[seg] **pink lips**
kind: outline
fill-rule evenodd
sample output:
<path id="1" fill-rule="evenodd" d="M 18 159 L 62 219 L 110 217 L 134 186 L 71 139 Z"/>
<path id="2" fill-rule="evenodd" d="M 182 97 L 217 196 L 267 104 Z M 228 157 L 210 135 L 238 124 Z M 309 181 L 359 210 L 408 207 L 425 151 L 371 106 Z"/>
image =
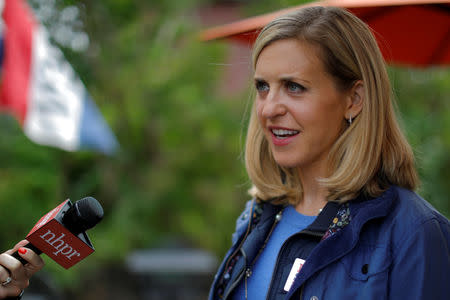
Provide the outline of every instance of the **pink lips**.
<path id="1" fill-rule="evenodd" d="M 270 127 L 269 130 L 271 134 L 272 139 L 272 143 L 276 146 L 285 146 L 292 142 L 292 140 L 296 138 L 298 135 L 298 133 L 294 135 L 287 137 L 281 138 L 275 135 L 272 130 L 275 129 L 281 129 L 290 130 L 290 129 L 278 127 Z"/>

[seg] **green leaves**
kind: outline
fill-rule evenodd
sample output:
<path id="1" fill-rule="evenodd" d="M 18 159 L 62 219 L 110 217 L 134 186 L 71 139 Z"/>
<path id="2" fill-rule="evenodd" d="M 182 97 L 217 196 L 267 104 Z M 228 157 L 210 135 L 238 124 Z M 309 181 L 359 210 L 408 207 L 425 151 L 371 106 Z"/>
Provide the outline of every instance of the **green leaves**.
<path id="1" fill-rule="evenodd" d="M 443 68 L 433 68 L 422 70 L 391 68 L 390 73 L 403 123 L 408 138 L 414 149 L 422 185 L 419 192 L 422 196 L 448 217 L 450 216 L 449 188 L 450 166 L 450 113 L 450 70 Z"/>

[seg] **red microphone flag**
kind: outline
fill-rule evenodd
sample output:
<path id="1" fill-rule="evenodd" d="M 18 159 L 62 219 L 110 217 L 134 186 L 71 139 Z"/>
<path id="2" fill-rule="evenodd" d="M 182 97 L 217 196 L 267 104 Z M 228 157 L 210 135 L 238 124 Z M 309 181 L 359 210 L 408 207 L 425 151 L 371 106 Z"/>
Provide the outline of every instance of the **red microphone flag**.
<path id="1" fill-rule="evenodd" d="M 72 205 L 70 200 L 66 200 L 39 220 L 27 236 L 26 239 L 33 245 L 47 255 L 64 268 L 68 269 L 95 251 L 86 233 L 82 232 L 76 236 L 64 227 L 61 222 L 64 214 Z"/>

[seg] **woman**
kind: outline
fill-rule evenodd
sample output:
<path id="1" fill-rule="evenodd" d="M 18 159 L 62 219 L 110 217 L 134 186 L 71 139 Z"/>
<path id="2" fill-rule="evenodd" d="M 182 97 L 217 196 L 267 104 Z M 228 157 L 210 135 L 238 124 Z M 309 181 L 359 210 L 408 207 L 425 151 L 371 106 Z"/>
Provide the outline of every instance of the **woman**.
<path id="1" fill-rule="evenodd" d="M 13 247 L 15 248 L 9 250 L 4 253 L 0 254 L 0 299 L 20 299 L 24 290 L 29 285 L 29 280 L 33 274 L 43 268 L 44 263 L 41 257 L 36 254 L 30 249 L 23 247 L 28 244 L 29 241 L 23 240 Z M 28 263 L 24 265 L 18 260 L 11 255 L 17 251 L 22 258 L 28 262 Z"/>
<path id="2" fill-rule="evenodd" d="M 250 193 L 254 197 L 238 220 L 232 246 L 219 269 L 212 286 L 209 299 L 447 299 L 450 293 L 448 281 L 450 273 L 450 222 L 412 191 L 419 185 L 412 152 L 397 123 L 391 99 L 391 90 L 384 62 L 373 35 L 364 23 L 346 10 L 329 7 L 309 7 L 276 19 L 262 30 L 254 45 L 253 61 L 256 95 L 251 115 L 246 144 L 246 168 L 253 185 Z"/>

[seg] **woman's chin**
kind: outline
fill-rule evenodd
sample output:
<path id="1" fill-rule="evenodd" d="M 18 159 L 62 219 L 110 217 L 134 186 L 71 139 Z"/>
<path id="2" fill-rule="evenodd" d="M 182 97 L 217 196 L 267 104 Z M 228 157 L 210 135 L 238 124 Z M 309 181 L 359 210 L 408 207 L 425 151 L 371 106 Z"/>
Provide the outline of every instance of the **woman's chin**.
<path id="1" fill-rule="evenodd" d="M 298 163 L 291 160 L 287 160 L 275 159 L 276 162 L 278 166 L 285 168 L 296 168 L 298 165 Z"/>

